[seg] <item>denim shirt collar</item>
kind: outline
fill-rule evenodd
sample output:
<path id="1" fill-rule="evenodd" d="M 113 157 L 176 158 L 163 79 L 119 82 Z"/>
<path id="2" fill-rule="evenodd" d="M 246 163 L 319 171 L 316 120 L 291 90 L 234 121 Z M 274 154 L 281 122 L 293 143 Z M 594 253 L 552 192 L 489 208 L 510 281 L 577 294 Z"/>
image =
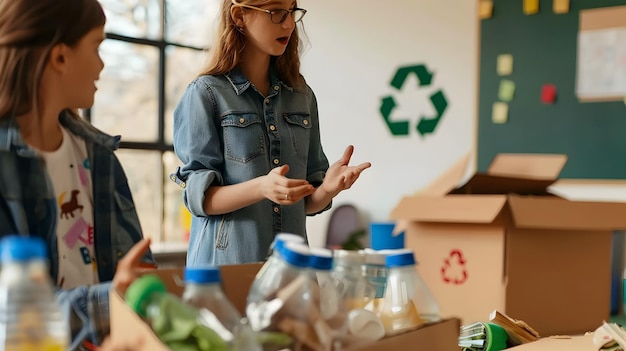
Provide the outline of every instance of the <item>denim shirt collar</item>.
<path id="1" fill-rule="evenodd" d="M 236 67 L 225 75 L 228 80 L 233 88 L 237 95 L 240 95 L 246 90 L 252 86 L 252 84 L 249 80 L 238 67 Z M 273 66 L 270 69 L 270 85 L 273 86 L 279 84 L 290 91 L 293 91 L 293 87 L 290 86 L 278 79 L 277 75 Z"/>
<path id="2" fill-rule="evenodd" d="M 110 136 L 98 130 L 88 123 L 81 119 L 77 119 L 72 116 L 65 110 L 59 117 L 61 125 L 77 136 L 101 145 L 112 150 L 116 150 L 119 146 L 120 136 Z M 0 151 L 9 151 L 13 145 L 21 156 L 34 157 L 36 154 L 34 150 L 28 146 L 22 137 L 16 119 L 12 117 L 0 119 Z"/>

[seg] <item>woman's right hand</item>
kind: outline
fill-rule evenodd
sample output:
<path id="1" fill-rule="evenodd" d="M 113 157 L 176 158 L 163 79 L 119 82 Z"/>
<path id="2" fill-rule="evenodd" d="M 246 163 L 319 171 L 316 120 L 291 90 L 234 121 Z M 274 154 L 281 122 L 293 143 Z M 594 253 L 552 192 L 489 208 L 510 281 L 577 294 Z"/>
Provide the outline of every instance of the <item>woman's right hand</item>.
<path id="1" fill-rule="evenodd" d="M 262 182 L 262 190 L 264 197 L 276 203 L 283 205 L 290 205 L 295 203 L 312 194 L 315 190 L 315 188 L 305 180 L 297 179 L 290 179 L 285 176 L 289 170 L 289 165 L 283 165 L 272 170 L 265 176 Z"/>

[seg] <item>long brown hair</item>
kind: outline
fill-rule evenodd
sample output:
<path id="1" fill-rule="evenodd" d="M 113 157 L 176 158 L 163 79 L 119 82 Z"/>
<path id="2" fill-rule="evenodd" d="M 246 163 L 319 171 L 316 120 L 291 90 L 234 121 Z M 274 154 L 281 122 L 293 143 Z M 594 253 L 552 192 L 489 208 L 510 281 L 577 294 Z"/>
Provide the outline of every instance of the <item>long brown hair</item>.
<path id="1" fill-rule="evenodd" d="M 97 0 L 0 0 L 0 119 L 10 116 L 17 116 L 31 112 L 38 113 L 38 93 L 44 68 L 50 52 L 54 46 L 61 43 L 71 46 L 75 45 L 86 34 L 93 29 L 104 25 L 106 20 L 103 10 Z"/>
<path id="2" fill-rule="evenodd" d="M 225 74 L 235 68 L 241 61 L 242 56 L 246 43 L 246 38 L 244 34 L 238 30 L 237 26 L 231 15 L 231 8 L 232 4 L 231 0 L 223 0 L 219 19 L 219 23 L 215 42 L 210 51 L 209 62 L 200 75 L 220 75 Z M 281 56 L 273 58 L 274 67 L 279 78 L 288 85 L 295 87 L 300 87 L 304 86 L 304 79 L 300 73 L 300 67 L 299 48 L 300 42 L 298 30 L 298 25 L 296 25 L 288 43 L 285 52 Z M 236 3 L 248 5 L 257 6 L 263 3 L 263 1 L 255 0 L 240 0 Z"/>

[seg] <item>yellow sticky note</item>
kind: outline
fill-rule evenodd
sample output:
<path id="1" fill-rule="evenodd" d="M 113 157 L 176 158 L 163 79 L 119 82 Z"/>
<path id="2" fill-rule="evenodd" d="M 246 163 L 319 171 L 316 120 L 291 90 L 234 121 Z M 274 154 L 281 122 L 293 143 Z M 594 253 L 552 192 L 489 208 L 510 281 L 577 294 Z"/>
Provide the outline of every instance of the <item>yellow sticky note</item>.
<path id="1" fill-rule="evenodd" d="M 536 14 L 539 10 L 539 0 L 524 0 L 523 3 L 523 12 L 528 15 L 531 14 Z"/>
<path id="2" fill-rule="evenodd" d="M 564 14 L 569 12 L 570 2 L 570 0 L 553 0 L 553 9 L 554 13 L 559 14 Z"/>
<path id="3" fill-rule="evenodd" d="M 515 90 L 515 84 L 512 80 L 503 79 L 500 83 L 498 94 L 498 98 L 503 101 L 510 102 L 513 98 Z"/>
<path id="4" fill-rule="evenodd" d="M 508 120 L 508 104 L 504 102 L 496 102 L 493 104 L 492 113 L 492 122 L 496 124 L 503 124 L 507 122 Z"/>
<path id="5" fill-rule="evenodd" d="M 480 0 L 479 3 L 479 18 L 482 19 L 487 19 L 492 17 L 493 9 L 493 0 Z"/>
<path id="6" fill-rule="evenodd" d="M 512 74 L 513 68 L 513 56 L 510 54 L 500 54 L 497 58 L 497 71 L 498 75 L 503 76 L 509 75 Z"/>

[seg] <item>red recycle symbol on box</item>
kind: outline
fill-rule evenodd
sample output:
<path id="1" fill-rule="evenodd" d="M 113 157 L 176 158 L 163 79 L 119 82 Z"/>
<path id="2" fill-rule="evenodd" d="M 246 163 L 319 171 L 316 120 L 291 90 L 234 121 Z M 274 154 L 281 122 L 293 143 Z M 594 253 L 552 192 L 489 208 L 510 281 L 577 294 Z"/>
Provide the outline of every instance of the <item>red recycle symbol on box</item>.
<path id="1" fill-rule="evenodd" d="M 450 251 L 449 257 L 445 258 L 443 266 L 441 268 L 441 273 L 443 281 L 446 283 L 457 285 L 460 285 L 466 282 L 468 278 L 468 273 L 466 265 L 466 260 L 463 255 L 463 252 L 459 249 L 454 249 Z"/>

